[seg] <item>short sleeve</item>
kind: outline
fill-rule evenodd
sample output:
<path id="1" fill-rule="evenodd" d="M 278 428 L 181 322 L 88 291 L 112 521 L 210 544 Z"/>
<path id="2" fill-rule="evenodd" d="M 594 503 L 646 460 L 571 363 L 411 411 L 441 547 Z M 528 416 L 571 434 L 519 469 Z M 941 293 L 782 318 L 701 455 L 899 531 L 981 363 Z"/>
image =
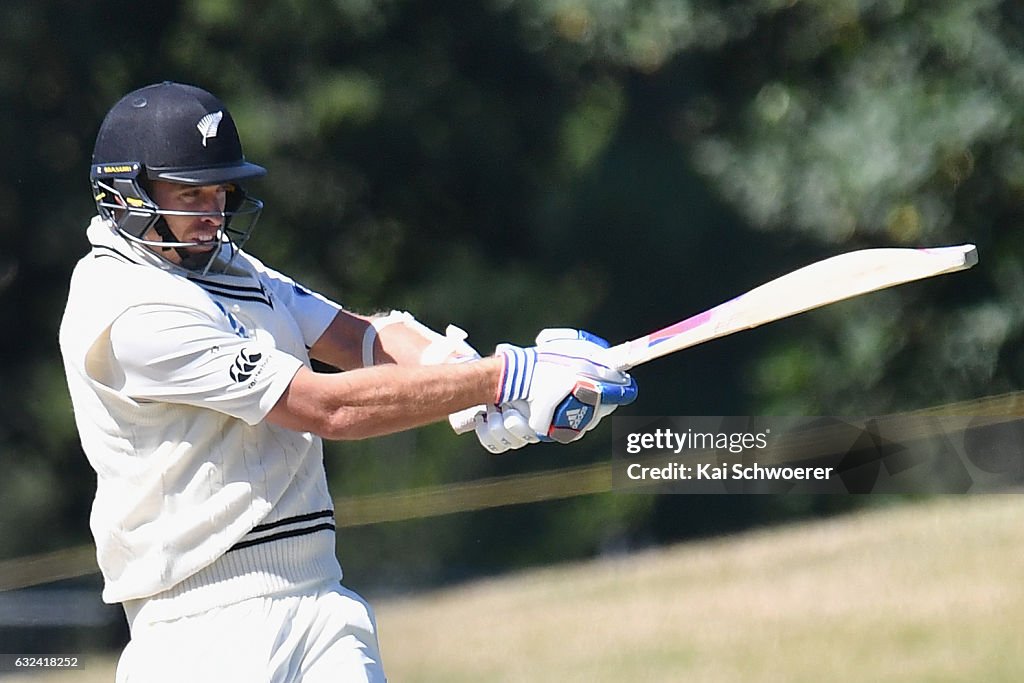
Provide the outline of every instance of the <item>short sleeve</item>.
<path id="1" fill-rule="evenodd" d="M 260 422 L 275 405 L 304 362 L 270 345 L 236 335 L 226 323 L 198 310 L 183 306 L 148 304 L 130 307 L 110 327 L 111 352 L 125 374 L 123 392 L 134 399 L 186 404 L 218 411 L 254 424 Z"/>
<path id="2" fill-rule="evenodd" d="M 305 287 L 286 275 L 260 264 L 262 281 L 270 287 L 277 301 L 287 308 L 298 325 L 307 348 L 313 346 L 341 310 L 342 306 L 327 298 Z"/>

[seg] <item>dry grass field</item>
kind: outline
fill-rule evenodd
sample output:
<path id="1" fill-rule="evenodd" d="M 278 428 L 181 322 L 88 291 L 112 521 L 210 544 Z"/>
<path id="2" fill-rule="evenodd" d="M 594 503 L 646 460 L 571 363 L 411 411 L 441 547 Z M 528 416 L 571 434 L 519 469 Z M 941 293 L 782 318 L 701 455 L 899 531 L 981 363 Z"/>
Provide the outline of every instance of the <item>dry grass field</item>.
<path id="1" fill-rule="evenodd" d="M 786 683 L 817 682 L 1016 682 L 1024 679 L 1024 498 L 1016 494 L 945 498 L 823 521 L 686 544 L 615 558 L 522 573 L 410 597 L 377 601 L 383 651 L 391 681 L 409 683 L 668 681 Z M 88 672 L 75 675 L 0 678 L 7 683 L 111 682 L 112 663 L 94 661 Z"/>

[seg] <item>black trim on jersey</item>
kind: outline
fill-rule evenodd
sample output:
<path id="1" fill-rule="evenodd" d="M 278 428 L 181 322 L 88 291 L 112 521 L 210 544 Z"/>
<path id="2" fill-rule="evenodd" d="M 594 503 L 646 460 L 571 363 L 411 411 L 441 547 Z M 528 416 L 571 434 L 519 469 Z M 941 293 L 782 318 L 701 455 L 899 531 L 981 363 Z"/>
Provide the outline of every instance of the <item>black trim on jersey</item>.
<path id="1" fill-rule="evenodd" d="M 92 254 L 94 258 L 106 257 L 113 258 L 121 260 L 138 266 L 138 263 L 125 254 L 112 247 L 105 245 L 91 244 L 94 254 Z M 103 253 L 105 252 L 112 252 L 110 253 Z"/>
<path id="2" fill-rule="evenodd" d="M 267 543 L 287 538 L 292 538 L 326 530 L 334 531 L 336 527 L 333 520 L 334 510 L 325 510 L 316 512 L 293 516 L 270 523 L 255 526 L 247 535 L 281 527 L 286 525 L 303 523 L 325 518 L 331 518 L 331 521 L 282 531 L 264 536 L 253 538 L 244 538 L 231 547 L 226 552 L 238 550 L 260 544 Z"/>
<path id="3" fill-rule="evenodd" d="M 189 276 L 189 281 L 196 284 L 211 294 L 235 300 L 263 303 L 273 309 L 273 302 L 261 282 L 256 286 L 235 285 Z"/>
<path id="4" fill-rule="evenodd" d="M 335 524 L 332 522 L 328 522 L 309 527 L 285 531 L 259 538 L 240 541 L 227 550 L 226 552 L 238 550 L 252 546 L 272 542 L 278 540 L 311 534 L 317 532 L 326 530 L 335 531 Z"/>
<path id="5" fill-rule="evenodd" d="M 250 533 L 263 531 L 290 524 L 328 517 L 333 518 L 334 510 L 325 510 L 322 511 L 304 514 L 282 519 L 275 522 L 254 526 Z"/>

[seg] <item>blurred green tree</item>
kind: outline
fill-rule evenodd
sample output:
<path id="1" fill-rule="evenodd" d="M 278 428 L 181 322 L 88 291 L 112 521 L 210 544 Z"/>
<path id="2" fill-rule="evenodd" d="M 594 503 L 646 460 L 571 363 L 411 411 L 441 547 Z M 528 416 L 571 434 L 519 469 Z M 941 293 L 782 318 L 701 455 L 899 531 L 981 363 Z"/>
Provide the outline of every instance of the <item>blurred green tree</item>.
<path id="1" fill-rule="evenodd" d="M 79 451 L 58 360 L 56 332 L 71 264 L 86 248 L 82 230 L 92 212 L 85 177 L 93 137 L 105 110 L 125 91 L 163 78 L 197 83 L 223 96 L 239 122 L 248 156 L 271 170 L 252 190 L 268 204 L 250 249 L 260 257 L 359 311 L 405 307 L 436 328 L 455 321 L 485 353 L 499 341 L 525 343 L 544 325 L 582 325 L 617 341 L 663 326 L 819 257 L 866 246 L 977 242 L 983 267 L 947 281 L 907 286 L 715 343 L 635 371 L 643 389 L 632 414 L 877 414 L 1019 388 L 1024 372 L 1019 297 L 1024 249 L 1021 220 L 1024 57 L 1020 50 L 1024 13 L 1015 3 L 983 0 L 902 1 L 495 0 L 484 3 L 435 2 L 163 0 L 141 4 L 11 0 L 0 7 L 0 151 L 7 163 L 0 181 L 0 305 L 13 330 L 4 336 L 0 381 L 10 395 L 0 416 L 0 557 L 85 542 L 92 476 Z M 423 582 L 727 529 L 843 507 L 849 500 L 645 498 L 607 496 L 344 532 L 341 557 L 354 577 Z M 537 447 L 507 458 L 487 458 L 470 437 L 457 440 L 441 425 L 372 442 L 329 445 L 328 466 L 335 493 L 346 496 L 607 459 L 607 439 L 596 435 L 568 449 Z"/>

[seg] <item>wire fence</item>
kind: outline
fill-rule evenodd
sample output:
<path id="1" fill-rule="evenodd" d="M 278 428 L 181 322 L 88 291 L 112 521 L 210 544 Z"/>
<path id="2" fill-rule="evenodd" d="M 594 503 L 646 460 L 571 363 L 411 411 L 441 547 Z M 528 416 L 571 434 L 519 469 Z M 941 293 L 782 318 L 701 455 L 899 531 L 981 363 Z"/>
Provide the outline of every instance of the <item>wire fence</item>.
<path id="1" fill-rule="evenodd" d="M 440 516 L 448 514 L 563 499 L 612 491 L 612 462 L 605 462 L 540 472 L 481 479 L 386 493 L 341 498 L 334 501 L 338 528 L 348 528 Z M 0 592 L 37 586 L 98 573 L 93 544 L 85 544 L 70 548 L 0 561 Z M 907 416 L 955 416 L 1024 417 L 1024 390 L 927 408 L 903 414 Z"/>

